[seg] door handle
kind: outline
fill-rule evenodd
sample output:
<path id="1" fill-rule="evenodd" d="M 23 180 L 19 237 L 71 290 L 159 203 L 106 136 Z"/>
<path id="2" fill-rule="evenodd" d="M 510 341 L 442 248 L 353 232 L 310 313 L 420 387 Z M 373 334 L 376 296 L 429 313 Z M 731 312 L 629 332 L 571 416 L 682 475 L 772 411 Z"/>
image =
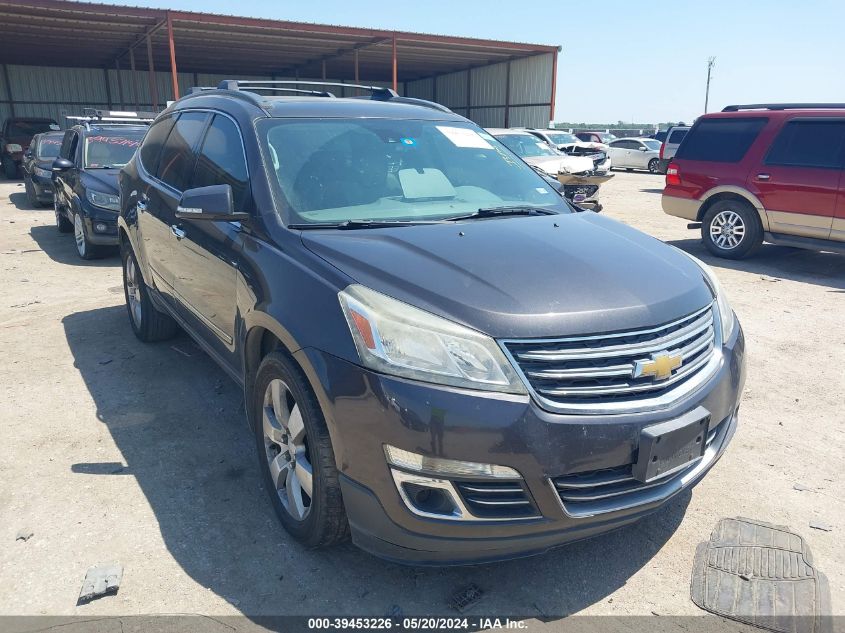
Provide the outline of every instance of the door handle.
<path id="1" fill-rule="evenodd" d="M 767 181 L 771 178 L 770 174 L 765 173 L 761 173 L 757 175 L 757 179 L 760 180 Z"/>
<path id="2" fill-rule="evenodd" d="M 186 232 L 182 229 L 175 225 L 171 225 L 170 229 L 172 234 L 179 240 L 180 240 L 186 236 Z"/>

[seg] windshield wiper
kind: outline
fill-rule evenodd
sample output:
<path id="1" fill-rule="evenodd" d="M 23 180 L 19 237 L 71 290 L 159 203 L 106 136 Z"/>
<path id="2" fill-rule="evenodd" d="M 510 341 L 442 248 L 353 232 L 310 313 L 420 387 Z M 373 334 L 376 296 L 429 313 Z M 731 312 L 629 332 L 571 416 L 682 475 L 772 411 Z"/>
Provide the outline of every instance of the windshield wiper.
<path id="1" fill-rule="evenodd" d="M 300 230 L 315 229 L 324 229 L 329 228 L 333 229 L 348 230 L 378 228 L 386 228 L 402 226 L 441 224 L 446 222 L 442 220 L 434 220 L 430 221 L 422 220 L 347 220 L 339 223 L 311 223 L 289 224 L 288 228 Z"/>
<path id="2" fill-rule="evenodd" d="M 541 207 L 522 205 L 520 206 L 508 206 L 502 207 L 480 208 L 476 212 L 466 215 L 449 218 L 449 221 L 454 221 L 478 219 L 497 217 L 524 215 L 556 215 L 555 211 Z"/>

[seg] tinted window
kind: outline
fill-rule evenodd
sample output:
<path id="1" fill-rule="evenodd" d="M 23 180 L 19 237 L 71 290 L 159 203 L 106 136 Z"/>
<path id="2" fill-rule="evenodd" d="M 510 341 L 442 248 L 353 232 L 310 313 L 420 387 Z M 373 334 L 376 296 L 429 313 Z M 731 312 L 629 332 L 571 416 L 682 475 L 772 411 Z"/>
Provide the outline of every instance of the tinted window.
<path id="1" fill-rule="evenodd" d="M 7 135 L 11 138 L 30 138 L 36 134 L 50 131 L 59 127 L 50 121 L 12 120 L 8 126 Z"/>
<path id="2" fill-rule="evenodd" d="M 668 143 L 675 144 L 679 144 L 684 138 L 687 134 L 689 130 L 676 130 L 671 133 L 667 142 Z"/>
<path id="3" fill-rule="evenodd" d="M 67 131 L 63 140 L 60 153 L 61 157 L 74 161 L 76 150 L 78 142 L 78 134 L 73 131 Z"/>
<path id="4" fill-rule="evenodd" d="M 153 175 L 157 173 L 161 150 L 175 122 L 176 117 L 168 117 L 154 123 L 145 136 L 140 152 L 140 159 L 146 171 Z"/>
<path id="5" fill-rule="evenodd" d="M 531 134 L 503 134 L 496 137 L 499 141 L 510 149 L 519 156 L 524 158 L 529 157 L 555 156 L 559 155 L 545 143 L 539 140 Z"/>
<path id="6" fill-rule="evenodd" d="M 207 131 L 198 155 L 191 187 L 200 187 L 221 184 L 229 184 L 232 188 L 235 211 L 241 211 L 245 207 L 248 191 L 248 171 L 245 161 L 241 138 L 235 123 L 225 116 L 215 115 L 213 120 Z"/>
<path id="7" fill-rule="evenodd" d="M 656 140 L 647 140 L 642 142 L 649 150 L 656 151 L 660 150 L 661 142 Z"/>
<path id="8" fill-rule="evenodd" d="M 156 175 L 161 180 L 175 189 L 181 191 L 187 188 L 187 184 L 193 169 L 195 157 L 193 151 L 197 144 L 208 116 L 206 113 L 196 112 L 187 112 L 180 115 L 176 123 L 173 127 L 162 150 Z"/>
<path id="9" fill-rule="evenodd" d="M 124 166 L 132 157 L 140 144 L 145 132 L 143 128 L 127 128 L 122 129 L 102 130 L 90 133 L 84 138 L 83 153 L 83 164 L 85 168 L 96 169 L 118 168 Z"/>
<path id="10" fill-rule="evenodd" d="M 737 162 L 742 159 L 768 120 L 764 118 L 720 118 L 716 119 L 704 119 L 697 123 L 689 132 L 678 150 L 676 157 L 682 159 L 721 162 Z"/>
<path id="11" fill-rule="evenodd" d="M 793 121 L 785 125 L 773 143 L 766 158 L 766 164 L 826 168 L 840 168 L 842 164 L 842 150 L 845 137 L 845 121 Z"/>

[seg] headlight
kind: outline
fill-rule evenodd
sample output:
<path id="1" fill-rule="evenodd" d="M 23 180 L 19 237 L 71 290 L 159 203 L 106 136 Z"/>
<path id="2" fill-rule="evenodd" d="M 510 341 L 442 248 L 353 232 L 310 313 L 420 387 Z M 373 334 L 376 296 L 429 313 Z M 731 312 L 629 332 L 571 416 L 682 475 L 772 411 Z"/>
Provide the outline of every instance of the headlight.
<path id="1" fill-rule="evenodd" d="M 11 153 L 15 153 L 20 152 L 23 150 L 22 146 L 20 144 L 12 143 L 7 143 L 6 148 L 7 152 Z"/>
<path id="2" fill-rule="evenodd" d="M 524 385 L 493 339 L 478 332 L 389 297 L 361 285 L 351 285 L 338 293 L 339 299 L 363 365 L 371 369 L 387 374 L 453 386 L 521 394 L 526 393 Z"/>
<path id="3" fill-rule="evenodd" d="M 96 206 L 114 211 L 119 211 L 119 198 L 117 195 L 100 192 L 92 190 L 86 190 L 86 197 L 90 203 Z"/>
<path id="4" fill-rule="evenodd" d="M 34 174 L 37 176 L 44 178 L 50 178 L 52 175 L 51 171 L 37 167 L 35 167 L 34 170 Z"/>
<path id="5" fill-rule="evenodd" d="M 701 269 L 707 282 L 715 296 L 719 312 L 722 331 L 722 339 L 723 343 L 727 342 L 732 335 L 736 326 L 736 320 L 735 315 L 729 303 L 727 296 L 718 279 L 714 271 L 707 265 L 696 257 L 687 254 Z"/>

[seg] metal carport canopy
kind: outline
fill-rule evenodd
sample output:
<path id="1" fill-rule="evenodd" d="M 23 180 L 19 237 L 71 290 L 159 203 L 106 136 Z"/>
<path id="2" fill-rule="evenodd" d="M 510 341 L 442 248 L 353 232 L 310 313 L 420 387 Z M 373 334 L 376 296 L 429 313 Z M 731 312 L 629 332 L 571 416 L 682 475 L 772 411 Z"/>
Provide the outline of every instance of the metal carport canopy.
<path id="1" fill-rule="evenodd" d="M 155 69 L 199 73 L 220 73 L 307 77 L 345 77 L 368 81 L 396 81 L 397 68 L 400 81 L 409 81 L 531 56 L 558 52 L 560 47 L 407 32 L 369 29 L 180 11 L 54 0 L 0 0 L 0 61 L 6 64 L 20 64 L 101 68 L 128 67 L 131 49 L 134 68 L 148 70 L 151 62 Z"/>

